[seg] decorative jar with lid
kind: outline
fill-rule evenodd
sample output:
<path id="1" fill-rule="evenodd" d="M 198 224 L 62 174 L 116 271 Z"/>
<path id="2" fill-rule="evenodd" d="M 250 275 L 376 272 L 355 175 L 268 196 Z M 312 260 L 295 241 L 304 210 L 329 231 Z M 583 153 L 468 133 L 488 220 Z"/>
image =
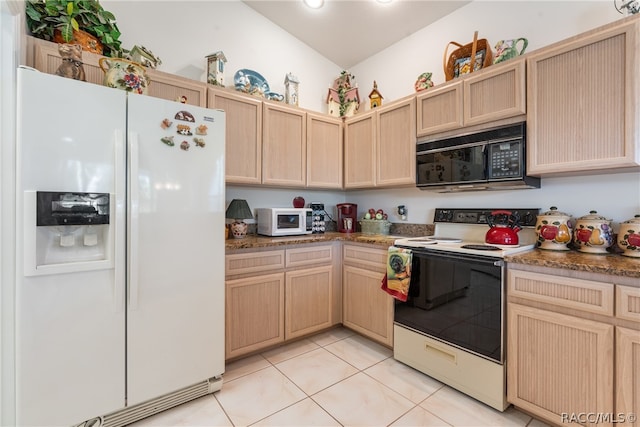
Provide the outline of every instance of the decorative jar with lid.
<path id="1" fill-rule="evenodd" d="M 578 251 L 588 253 L 595 253 L 606 254 L 608 249 L 613 243 L 613 236 L 611 228 L 611 220 L 607 219 L 603 216 L 599 215 L 597 211 L 591 210 L 589 215 L 585 215 L 577 219 L 574 232 L 573 242 Z"/>
<path id="2" fill-rule="evenodd" d="M 621 223 L 618 235 L 618 245 L 623 251 L 622 255 L 633 257 L 640 257 L 640 214 L 636 214 L 635 217 L 626 221 Z"/>
<path id="3" fill-rule="evenodd" d="M 573 223 L 569 214 L 557 210 L 557 207 L 553 206 L 548 211 L 538 215 L 535 229 L 537 238 L 538 246 L 542 249 L 566 251 L 570 249 L 567 245 L 571 242 L 573 229 Z"/>

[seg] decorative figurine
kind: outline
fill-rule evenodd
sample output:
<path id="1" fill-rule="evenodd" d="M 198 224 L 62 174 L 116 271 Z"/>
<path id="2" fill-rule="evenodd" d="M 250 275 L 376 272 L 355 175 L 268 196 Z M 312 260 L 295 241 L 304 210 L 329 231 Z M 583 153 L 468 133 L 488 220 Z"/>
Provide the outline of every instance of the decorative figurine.
<path id="1" fill-rule="evenodd" d="M 294 105 L 298 106 L 298 89 L 299 81 L 297 77 L 290 73 L 285 76 L 284 85 L 285 83 L 285 101 L 287 104 Z"/>
<path id="2" fill-rule="evenodd" d="M 220 86 L 224 87 L 224 65 L 227 61 L 226 57 L 222 51 L 218 51 L 207 56 L 207 83 L 214 85 Z"/>
<path id="3" fill-rule="evenodd" d="M 370 106 L 372 109 L 381 106 L 383 97 L 378 90 L 377 86 L 377 82 L 374 80 L 373 84 L 373 88 L 369 95 L 370 102 Z"/>
<path id="4" fill-rule="evenodd" d="M 328 114 L 338 117 L 351 117 L 356 113 L 360 105 L 360 99 L 357 84 L 351 81 L 356 78 L 344 69 L 338 78 L 334 80 L 333 87 L 329 88 L 327 98 L 328 110 Z"/>
<path id="5" fill-rule="evenodd" d="M 86 77 L 82 60 L 82 46 L 78 44 L 66 44 L 62 43 L 58 45 L 58 51 L 62 59 L 62 62 L 56 71 L 56 75 L 82 81 L 86 81 Z"/>
<path id="6" fill-rule="evenodd" d="M 130 50 L 125 52 L 125 59 L 135 62 L 144 66 L 148 68 L 156 69 L 162 63 L 161 59 L 148 49 L 143 46 L 136 45 Z"/>
<path id="7" fill-rule="evenodd" d="M 414 85 L 415 91 L 418 92 L 433 87 L 434 85 L 431 79 L 432 75 L 432 73 L 428 72 L 426 72 L 419 75 Z"/>

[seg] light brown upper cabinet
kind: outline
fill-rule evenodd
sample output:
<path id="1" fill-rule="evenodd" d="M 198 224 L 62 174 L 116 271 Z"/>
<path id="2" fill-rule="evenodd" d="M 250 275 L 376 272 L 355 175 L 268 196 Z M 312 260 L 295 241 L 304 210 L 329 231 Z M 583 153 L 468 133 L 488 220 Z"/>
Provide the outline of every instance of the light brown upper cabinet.
<path id="1" fill-rule="evenodd" d="M 306 153 L 307 175 L 306 186 L 310 188 L 328 188 L 341 189 L 343 178 L 343 133 L 342 120 L 329 116 L 307 112 L 307 146 Z"/>
<path id="2" fill-rule="evenodd" d="M 208 107 L 224 110 L 226 119 L 225 156 L 225 171 L 227 184 L 260 184 L 262 179 L 262 101 L 258 98 L 242 95 L 209 86 L 208 91 Z"/>
<path id="3" fill-rule="evenodd" d="M 306 113 L 300 109 L 263 102 L 263 121 L 262 182 L 266 184 L 288 187 L 304 187 L 306 183 Z"/>
<path id="4" fill-rule="evenodd" d="M 193 80 L 152 69 L 145 69 L 150 81 L 147 94 L 149 96 L 175 101 L 184 98 L 186 104 L 205 107 L 207 103 L 206 93 L 207 89 L 206 83 Z M 28 43 L 28 56 L 33 58 L 33 67 L 40 71 L 51 74 L 55 74 L 62 60 L 58 52 L 58 47 L 57 43 L 50 42 L 32 37 L 27 37 Z M 82 55 L 83 67 L 87 82 L 102 85 L 105 72 L 100 68 L 99 61 L 103 56 L 89 52 L 83 51 Z"/>
<path id="5" fill-rule="evenodd" d="M 533 52 L 527 59 L 527 95 L 528 99 L 527 116 L 527 169 L 529 174 L 542 176 L 590 171 L 622 171 L 636 169 L 640 162 L 640 56 L 637 51 L 640 41 L 640 16 L 623 19 L 612 24 L 582 34 Z"/>
<path id="6" fill-rule="evenodd" d="M 515 118 L 525 119 L 526 107 L 526 96 L 525 63 L 523 58 L 517 58 L 462 77 L 456 80 L 425 91 L 417 96 L 417 136 L 421 137 L 459 129 L 463 127 L 494 125 L 504 124 L 500 120 Z"/>
<path id="7" fill-rule="evenodd" d="M 415 185 L 415 155 L 416 145 L 415 128 L 416 124 L 415 97 L 410 97 L 376 109 L 365 114 L 350 118 L 345 121 L 345 189 Z"/>

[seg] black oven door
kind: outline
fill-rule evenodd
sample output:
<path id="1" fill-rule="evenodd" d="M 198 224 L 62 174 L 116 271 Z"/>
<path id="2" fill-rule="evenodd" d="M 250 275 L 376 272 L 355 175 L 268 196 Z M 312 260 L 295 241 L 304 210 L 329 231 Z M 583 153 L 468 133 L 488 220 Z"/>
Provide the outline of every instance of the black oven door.
<path id="1" fill-rule="evenodd" d="M 421 250 L 413 249 L 413 256 L 411 282 L 407 302 L 396 302 L 394 320 L 398 324 L 499 363 L 503 363 L 503 325 L 504 313 L 503 284 L 503 263 L 500 258 L 462 254 L 425 249 Z"/>

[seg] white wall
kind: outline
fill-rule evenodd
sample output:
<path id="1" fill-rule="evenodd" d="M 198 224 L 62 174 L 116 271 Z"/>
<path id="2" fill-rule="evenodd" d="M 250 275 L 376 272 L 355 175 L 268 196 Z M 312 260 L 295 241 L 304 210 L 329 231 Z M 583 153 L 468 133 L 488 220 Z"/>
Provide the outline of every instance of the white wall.
<path id="1" fill-rule="evenodd" d="M 115 15 L 122 37 L 123 47 L 129 49 L 135 44 L 142 45 L 154 52 L 163 61 L 158 70 L 206 82 L 206 55 L 222 49 L 227 59 L 224 78 L 227 86 L 233 87 L 233 77 L 237 70 L 245 68 L 257 71 L 267 80 L 272 91 L 284 95 L 284 81 L 286 73 L 291 72 L 300 80 L 299 91 L 299 107 L 325 112 L 327 91 L 335 78 L 339 76 L 341 69 L 312 49 L 238 0 L 214 1 L 103 0 L 101 4 Z"/>

